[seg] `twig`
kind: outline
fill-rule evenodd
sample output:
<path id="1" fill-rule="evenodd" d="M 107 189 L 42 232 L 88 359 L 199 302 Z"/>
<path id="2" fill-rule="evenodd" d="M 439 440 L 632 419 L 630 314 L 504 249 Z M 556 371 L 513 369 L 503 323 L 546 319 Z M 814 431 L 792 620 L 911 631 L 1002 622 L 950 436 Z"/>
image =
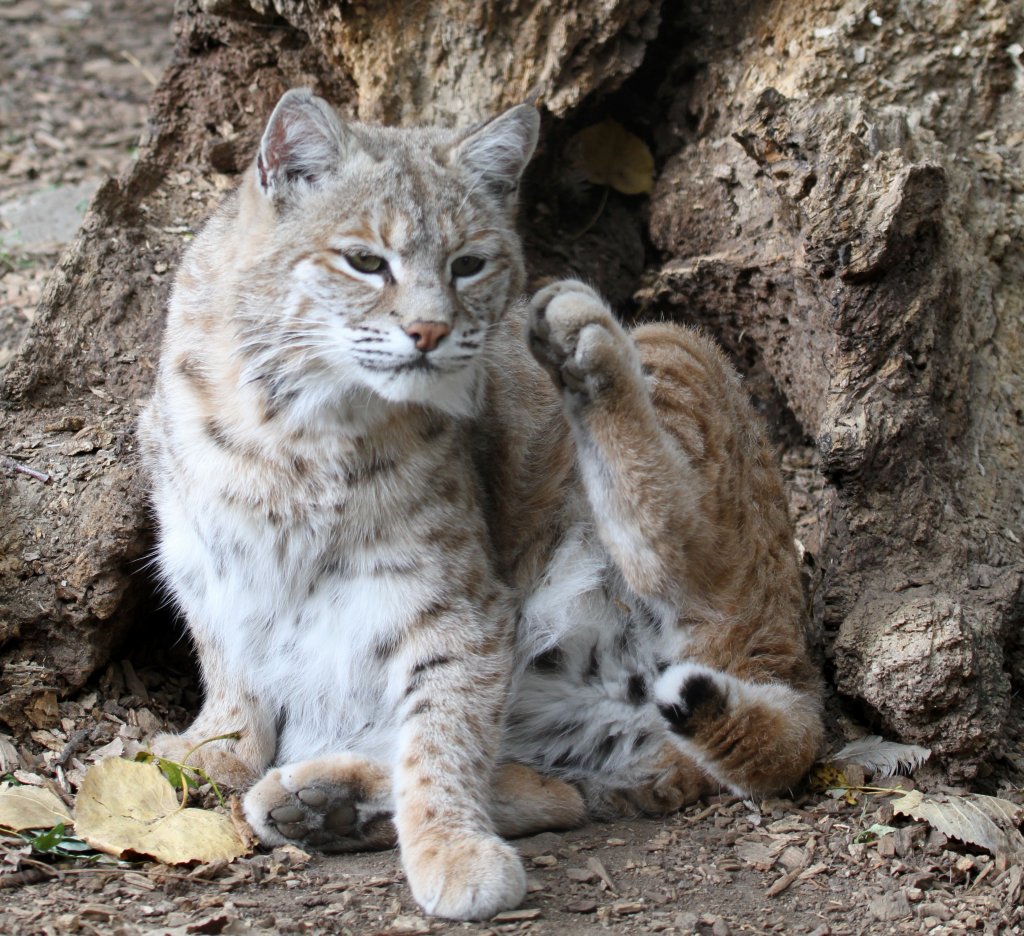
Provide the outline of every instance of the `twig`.
<path id="1" fill-rule="evenodd" d="M 126 50 L 121 50 L 121 56 L 132 65 L 139 70 L 145 79 L 151 86 L 156 87 L 158 83 L 158 79 L 151 71 L 147 69 L 135 55 Z"/>
<path id="2" fill-rule="evenodd" d="M 70 738 L 61 751 L 55 763 L 61 767 L 66 768 L 73 755 L 79 751 L 92 732 L 92 728 L 84 728 L 75 732 Z"/>
<path id="3" fill-rule="evenodd" d="M 1 456 L 0 461 L 5 469 L 12 472 L 25 474 L 44 484 L 49 483 L 51 479 L 50 475 L 44 472 L 41 472 L 6 456 Z"/>
<path id="4" fill-rule="evenodd" d="M 59 873 L 48 868 L 45 872 L 40 868 L 28 868 L 24 870 L 0 875 L 0 889 L 18 887 L 38 883 Z"/>
<path id="5" fill-rule="evenodd" d="M 578 231 L 567 236 L 567 240 L 571 242 L 578 240 L 591 230 L 598 221 L 603 213 L 607 203 L 610 190 L 608 186 L 602 186 L 602 192 L 600 201 L 596 210 L 583 227 Z"/>

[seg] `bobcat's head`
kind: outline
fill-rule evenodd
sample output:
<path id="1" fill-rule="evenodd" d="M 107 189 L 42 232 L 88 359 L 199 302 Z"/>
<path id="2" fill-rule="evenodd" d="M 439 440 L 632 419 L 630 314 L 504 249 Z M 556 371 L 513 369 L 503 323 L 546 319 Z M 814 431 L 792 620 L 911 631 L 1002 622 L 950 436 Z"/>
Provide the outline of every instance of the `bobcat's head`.
<path id="1" fill-rule="evenodd" d="M 286 92 L 271 116 L 242 196 L 239 237 L 253 237 L 239 281 L 241 342 L 250 379 L 269 381 L 280 392 L 329 399 L 333 393 L 367 392 L 390 401 L 425 403 L 457 415 L 473 412 L 490 332 L 524 288 L 523 260 L 514 222 L 516 186 L 536 144 L 539 119 L 534 107 L 523 104 L 468 132 L 371 127 L 343 121 L 326 102 L 304 89 Z"/>

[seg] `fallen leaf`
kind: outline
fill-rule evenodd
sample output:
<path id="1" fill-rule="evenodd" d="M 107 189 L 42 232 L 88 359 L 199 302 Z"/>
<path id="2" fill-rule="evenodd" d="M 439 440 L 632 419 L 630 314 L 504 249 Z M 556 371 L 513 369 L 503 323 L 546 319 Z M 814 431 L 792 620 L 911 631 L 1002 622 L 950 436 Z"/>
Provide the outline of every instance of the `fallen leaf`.
<path id="1" fill-rule="evenodd" d="M 13 831 L 49 828 L 61 823 L 70 825 L 72 820 L 67 808 L 59 798 L 49 790 L 40 787 L 8 785 L 4 784 L 0 789 L 0 826 Z"/>
<path id="2" fill-rule="evenodd" d="M 879 823 L 874 823 L 854 836 L 853 842 L 859 844 L 869 843 L 875 841 L 885 835 L 899 831 L 894 827 Z"/>
<path id="3" fill-rule="evenodd" d="M 176 793 L 155 765 L 111 758 L 94 766 L 86 774 L 76 801 L 75 822 L 78 835 L 95 848 L 119 857 L 134 856 L 150 857 L 168 864 L 230 860 L 245 854 L 247 850 L 228 816 L 195 808 L 181 808 Z"/>
<path id="4" fill-rule="evenodd" d="M 892 801 L 893 812 L 924 821 L 943 834 L 986 849 L 995 856 L 1018 861 L 1024 860 L 1024 838 L 1018 828 L 1024 818 L 1024 807 L 1001 798 L 976 794 L 957 795 L 949 794 L 925 795 L 915 789 Z"/>
<path id="5" fill-rule="evenodd" d="M 588 181 L 595 184 L 606 185 L 624 194 L 643 194 L 652 191 L 654 183 L 654 160 L 650 150 L 642 140 L 628 131 L 616 121 L 607 119 L 582 130 L 576 137 L 584 174 Z"/>

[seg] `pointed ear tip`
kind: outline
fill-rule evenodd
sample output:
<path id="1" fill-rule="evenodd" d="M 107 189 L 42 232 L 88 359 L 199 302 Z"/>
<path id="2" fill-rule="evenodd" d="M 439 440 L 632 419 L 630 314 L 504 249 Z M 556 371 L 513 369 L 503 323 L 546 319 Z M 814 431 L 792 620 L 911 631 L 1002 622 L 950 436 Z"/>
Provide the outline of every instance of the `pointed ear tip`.
<path id="1" fill-rule="evenodd" d="M 509 109 L 508 113 L 529 124 L 539 127 L 541 118 L 539 110 L 533 102 L 529 101 L 525 101 L 516 105 Z"/>

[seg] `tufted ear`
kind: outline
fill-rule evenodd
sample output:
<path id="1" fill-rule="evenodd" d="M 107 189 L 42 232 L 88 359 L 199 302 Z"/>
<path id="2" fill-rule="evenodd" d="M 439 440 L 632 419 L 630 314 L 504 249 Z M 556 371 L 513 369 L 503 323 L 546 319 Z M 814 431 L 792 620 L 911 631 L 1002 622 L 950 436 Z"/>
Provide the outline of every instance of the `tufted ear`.
<path id="1" fill-rule="evenodd" d="M 336 167 L 355 143 L 354 139 L 330 105 L 306 88 L 291 89 L 283 95 L 272 113 L 261 141 L 257 162 L 258 181 L 264 193 L 272 197 L 281 196 L 296 184 L 312 185 Z"/>
<path id="2" fill-rule="evenodd" d="M 521 103 L 479 127 L 472 130 L 452 150 L 451 161 L 466 168 L 488 187 L 501 194 L 508 194 L 516 189 L 522 174 L 536 147 L 540 123 L 538 111 L 533 105 Z"/>

